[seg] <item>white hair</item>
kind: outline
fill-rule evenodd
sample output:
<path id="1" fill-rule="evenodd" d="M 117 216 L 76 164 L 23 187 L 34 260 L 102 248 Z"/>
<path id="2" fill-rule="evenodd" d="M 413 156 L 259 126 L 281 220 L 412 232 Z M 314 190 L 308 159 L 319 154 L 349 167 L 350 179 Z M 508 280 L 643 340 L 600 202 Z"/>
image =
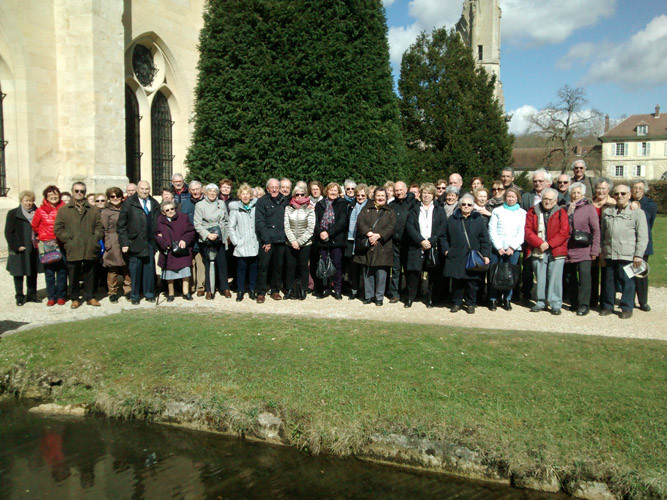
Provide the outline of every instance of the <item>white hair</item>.
<path id="1" fill-rule="evenodd" d="M 204 190 L 207 192 L 211 190 L 216 191 L 214 192 L 219 193 L 219 189 L 217 185 L 213 183 L 211 183 L 206 185 Z"/>
<path id="2" fill-rule="evenodd" d="M 351 187 L 356 188 L 357 184 L 354 180 L 350 179 L 346 179 L 344 182 L 344 188 Z"/>
<path id="3" fill-rule="evenodd" d="M 532 178 L 533 178 L 538 174 L 542 174 L 547 182 L 552 182 L 552 174 L 548 171 L 542 168 L 534 171 L 533 174 Z"/>
<path id="4" fill-rule="evenodd" d="M 548 187 L 550 188 L 546 188 L 541 192 L 541 196 L 543 199 L 545 195 L 548 194 L 552 194 L 558 201 L 558 193 L 556 189 L 552 188 Z"/>
<path id="5" fill-rule="evenodd" d="M 649 188 L 649 186 L 647 181 L 643 179 L 639 179 L 632 182 L 632 186 L 630 187 L 633 187 L 638 184 L 643 184 L 645 192 L 647 192 Z"/>
<path id="6" fill-rule="evenodd" d="M 180 173 L 174 173 L 172 176 L 172 181 L 176 179 L 177 178 L 184 179 L 184 176 Z"/>
<path id="7" fill-rule="evenodd" d="M 467 199 L 469 199 L 473 204 L 475 203 L 475 199 L 473 195 L 469 193 L 466 193 L 460 198 L 459 203 L 464 200 Z"/>
<path id="8" fill-rule="evenodd" d="M 576 159 L 578 160 L 573 161 L 571 165 L 571 169 L 574 169 L 575 165 L 579 164 L 579 163 L 583 164 L 585 170 L 587 166 L 585 160 L 581 159 Z"/>
<path id="9" fill-rule="evenodd" d="M 201 182 L 196 180 L 192 180 L 188 185 L 190 189 L 197 187 L 201 188 L 202 187 L 202 183 Z"/>
<path id="10" fill-rule="evenodd" d="M 271 178 L 267 180 L 265 188 L 268 190 L 269 184 L 274 181 L 278 183 L 280 186 L 280 181 L 278 179 L 274 178 Z"/>
<path id="11" fill-rule="evenodd" d="M 581 182 L 576 182 L 569 186 L 568 191 L 569 192 L 571 192 L 574 188 L 578 188 L 581 189 L 583 195 L 584 194 L 585 196 L 586 192 L 586 186 Z"/>

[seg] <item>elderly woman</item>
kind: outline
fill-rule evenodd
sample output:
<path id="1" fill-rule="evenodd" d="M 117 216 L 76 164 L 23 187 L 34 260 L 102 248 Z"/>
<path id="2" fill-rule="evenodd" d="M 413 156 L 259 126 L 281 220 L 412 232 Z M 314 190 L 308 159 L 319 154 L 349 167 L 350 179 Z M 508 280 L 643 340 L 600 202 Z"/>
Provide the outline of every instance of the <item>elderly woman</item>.
<path id="1" fill-rule="evenodd" d="M 590 308 L 591 284 L 591 262 L 596 260 L 600 251 L 600 231 L 599 218 L 594 207 L 586 197 L 586 185 L 580 182 L 574 182 L 568 189 L 568 197 L 570 201 L 567 207 L 571 236 L 568 242 L 565 269 L 565 286 L 568 291 L 571 308 L 579 316 L 588 315 Z"/>
<path id="2" fill-rule="evenodd" d="M 447 186 L 445 190 L 443 208 L 444 208 L 448 218 L 451 217 L 454 212 L 458 207 L 460 188 L 453 186 Z"/>
<path id="3" fill-rule="evenodd" d="M 383 187 L 386 191 L 387 195 L 387 204 L 391 203 L 394 199 L 394 188 L 395 190 L 394 182 L 390 181 L 386 181 Z"/>
<path id="4" fill-rule="evenodd" d="M 609 178 L 603 177 L 599 177 L 595 183 L 594 187 L 594 191 L 592 204 L 595 209 L 599 219 L 601 219 L 602 210 L 607 207 L 612 207 L 616 205 L 616 201 L 610 195 L 614 183 Z M 591 262 L 591 290 L 590 307 L 594 308 L 598 306 L 601 286 L 604 286 L 603 280 L 604 276 L 601 277 L 601 266 L 599 259 Z"/>
<path id="5" fill-rule="evenodd" d="M 488 200 L 489 194 L 486 188 L 482 187 L 475 190 L 473 194 L 475 200 L 476 201 L 472 209 L 481 214 L 488 225 L 491 215 L 491 211 L 487 207 Z"/>
<path id="6" fill-rule="evenodd" d="M 382 305 L 389 270 L 393 263 L 392 239 L 396 223 L 396 216 L 394 211 L 387 206 L 387 192 L 385 188 L 379 187 L 375 189 L 375 197 L 373 203 L 367 203 L 361 212 L 357 220 L 357 231 L 358 237 L 356 241 L 353 261 L 364 266 L 364 283 L 365 297 L 364 304 L 370 304 L 374 296 L 377 307 Z"/>
<path id="7" fill-rule="evenodd" d="M 248 277 L 248 291 L 251 301 L 256 298 L 255 291 L 257 276 L 259 245 L 255 229 L 255 206 L 257 199 L 252 197 L 252 190 L 248 184 L 241 184 L 237 191 L 237 199 L 229 204 L 230 215 L 229 224 L 229 237 L 234 247 L 234 255 L 237 259 L 237 294 L 236 301 L 242 301 L 246 290 L 246 274 Z"/>
<path id="8" fill-rule="evenodd" d="M 314 207 L 319 201 L 323 199 L 323 194 L 322 196 L 323 188 L 321 182 L 316 180 L 311 180 L 308 185 L 308 190 L 311 202 Z"/>
<path id="9" fill-rule="evenodd" d="M 105 251 L 103 257 L 103 264 L 107 271 L 107 285 L 110 302 L 114 303 L 118 302 L 119 297 L 118 290 L 118 279 L 120 275 L 123 279 L 123 291 L 125 295 L 131 292 L 131 279 L 128 267 L 123 257 L 119 242 L 117 230 L 117 224 L 123 199 L 123 195 L 122 190 L 118 187 L 111 187 L 106 192 L 106 197 L 109 203 L 101 212 L 101 220 L 104 230 L 104 245 Z"/>
<path id="10" fill-rule="evenodd" d="M 39 260 L 37 251 L 33 244 L 33 232 L 31 224 L 35 214 L 35 194 L 31 191 L 22 191 L 19 196 L 20 204 L 17 208 L 10 210 L 7 214 L 5 226 L 5 235 L 9 251 L 7 262 L 7 269 L 12 276 L 14 281 L 16 306 L 22 306 L 26 302 L 42 302 L 37 297 L 37 274 L 44 270 Z M 23 293 L 23 279 L 25 275 L 27 292 Z"/>
<path id="11" fill-rule="evenodd" d="M 471 191 L 474 193 L 476 190 L 484 188 L 484 182 L 482 178 L 480 177 L 476 177 L 472 179 L 471 184 Z"/>
<path id="12" fill-rule="evenodd" d="M 368 202 L 368 186 L 365 184 L 358 184 L 355 190 L 355 197 L 356 201 L 349 214 L 349 218 L 346 249 L 345 251 L 346 255 L 350 259 L 349 276 L 351 287 L 349 299 L 353 300 L 357 298 L 360 287 L 360 275 L 361 265 L 354 261 L 353 257 L 355 252 L 355 241 L 357 233 L 357 223 L 359 215 Z"/>
<path id="13" fill-rule="evenodd" d="M 452 279 L 452 297 L 453 305 L 450 311 L 455 313 L 461 310 L 465 293 L 466 312 L 474 315 L 477 298 L 477 284 L 484 273 L 466 269 L 467 256 L 470 250 L 476 250 L 480 252 L 486 265 L 490 263 L 491 244 L 486 223 L 481 215 L 473 210 L 474 202 L 474 197 L 468 193 L 463 195 L 458 202 L 459 206 L 448 219 L 445 228 L 445 232 L 441 240 L 442 250 L 446 258 L 445 260 L 444 275 Z"/>
<path id="14" fill-rule="evenodd" d="M 216 288 L 216 276 L 218 282 L 218 286 L 224 296 L 230 299 L 231 295 L 228 282 L 226 258 L 225 252 L 228 233 L 229 218 L 225 202 L 219 199 L 219 187 L 212 183 L 205 186 L 205 198 L 196 204 L 194 216 L 194 228 L 199 236 L 199 246 L 202 251 L 206 271 L 205 284 L 205 300 L 214 300 Z"/>
<path id="15" fill-rule="evenodd" d="M 60 259 L 44 264 L 44 269 L 47 292 L 47 306 L 52 306 L 56 304 L 62 305 L 66 304 L 67 282 L 67 266 L 64 252 L 56 238 L 54 231 L 54 226 L 57 213 L 60 208 L 65 205 L 61 200 L 60 191 L 55 185 L 48 185 L 43 192 L 44 201 L 36 211 L 32 221 L 32 229 L 36 233 L 41 254 L 48 249 L 59 250 L 61 255 Z"/>
<path id="16" fill-rule="evenodd" d="M 167 200 L 160 203 L 161 214 L 158 218 L 155 234 L 155 240 L 160 250 L 158 264 L 162 270 L 162 279 L 167 281 L 168 289 L 167 302 L 174 302 L 174 280 L 182 279 L 182 290 L 183 298 L 189 301 L 193 300 L 190 291 L 190 284 L 192 257 L 192 246 L 195 240 L 195 230 L 187 215 L 177 211 L 174 200 Z"/>
<path id="17" fill-rule="evenodd" d="M 408 246 L 406 270 L 406 276 L 408 295 L 405 307 L 410 308 L 416 298 L 422 271 L 428 272 L 428 290 L 426 304 L 428 308 L 433 307 L 432 293 L 435 281 L 441 274 L 442 270 L 440 266 L 438 243 L 444 234 L 447 217 L 443 208 L 435 204 L 436 188 L 433 183 L 424 183 L 420 188 L 420 196 L 421 202 L 409 213 L 405 228 L 408 238 Z"/>
<path id="18" fill-rule="evenodd" d="M 335 273 L 333 279 L 333 295 L 336 300 L 342 300 L 342 258 L 344 249 L 346 245 L 347 227 L 347 212 L 348 204 L 345 199 L 340 197 L 340 189 L 337 183 L 332 182 L 328 184 L 325 191 L 327 197 L 319 201 L 315 207 L 316 221 L 314 234 L 320 250 L 320 260 L 326 260 L 329 256 L 335 268 Z M 330 282 L 326 282 L 319 298 L 324 298 L 330 294 Z"/>
<path id="19" fill-rule="evenodd" d="M 525 239 L 527 245 L 526 256 L 530 258 L 537 283 L 536 287 L 537 295 L 536 304 L 529 310 L 533 312 L 544 311 L 548 303 L 552 315 L 560 315 L 562 303 L 562 276 L 570 233 L 568 215 L 565 209 L 557 205 L 558 201 L 558 192 L 552 188 L 544 188 L 541 193 L 541 202 L 530 208 L 526 214 Z"/>
<path id="20" fill-rule="evenodd" d="M 648 233 L 648 243 L 643 258 L 647 263 L 650 255 L 653 255 L 653 247 L 652 230 L 657 214 L 657 205 L 650 197 L 646 196 L 648 189 L 648 183 L 644 180 L 638 180 L 632 183 L 631 191 L 633 202 L 638 202 L 646 218 Z M 651 309 L 648 303 L 648 275 L 642 278 L 638 277 L 634 278 L 636 294 L 640 310 L 646 312 L 650 311 Z"/>
<path id="21" fill-rule="evenodd" d="M 505 201 L 504 196 L 505 192 L 505 188 L 500 180 L 497 180 L 492 183 L 491 192 L 491 196 L 487 203 L 487 208 L 492 211 L 497 207 L 503 205 Z"/>
<path id="22" fill-rule="evenodd" d="M 508 262 L 514 265 L 518 264 L 521 249 L 524 239 L 526 212 L 519 206 L 520 192 L 517 188 L 511 187 L 504 192 L 504 203 L 493 210 L 489 224 L 489 233 L 493 248 L 491 256 L 491 263 Z M 499 292 L 495 289 L 489 280 L 489 310 L 496 311 L 499 297 Z M 500 298 L 503 308 L 508 311 L 512 309 L 511 304 L 512 290 L 500 291 Z"/>
<path id="23" fill-rule="evenodd" d="M 298 183 L 292 191 L 292 197 L 289 204 L 285 209 L 284 220 L 284 228 L 287 241 L 286 246 L 286 286 L 288 290 L 284 298 L 304 300 L 308 286 L 310 248 L 315 227 L 315 212 L 303 184 Z M 295 281 L 295 276 L 299 277 Z"/>

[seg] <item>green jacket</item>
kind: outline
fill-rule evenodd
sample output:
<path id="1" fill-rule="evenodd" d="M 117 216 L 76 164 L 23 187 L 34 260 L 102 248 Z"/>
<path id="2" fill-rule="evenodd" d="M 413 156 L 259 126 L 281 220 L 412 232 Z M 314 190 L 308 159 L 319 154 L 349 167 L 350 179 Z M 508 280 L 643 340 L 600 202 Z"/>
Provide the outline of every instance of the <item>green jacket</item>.
<path id="1" fill-rule="evenodd" d="M 78 212 L 74 205 L 73 199 L 58 211 L 54 226 L 54 232 L 57 238 L 64 244 L 67 261 L 93 260 L 98 257 L 100 250 L 100 241 L 104 234 L 100 212 L 96 207 L 92 207 L 87 201 L 84 203 L 82 213 Z"/>

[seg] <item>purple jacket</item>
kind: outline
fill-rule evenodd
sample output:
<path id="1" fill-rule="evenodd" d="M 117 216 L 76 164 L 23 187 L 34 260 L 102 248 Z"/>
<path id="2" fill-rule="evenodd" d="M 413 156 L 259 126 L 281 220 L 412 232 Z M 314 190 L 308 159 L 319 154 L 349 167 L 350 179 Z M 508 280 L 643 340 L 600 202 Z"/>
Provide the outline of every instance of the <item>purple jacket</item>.
<path id="1" fill-rule="evenodd" d="M 577 247 L 572 237 L 568 242 L 566 262 L 571 263 L 575 263 L 588 260 L 591 260 L 591 255 L 599 256 L 600 250 L 600 240 L 601 236 L 599 219 L 595 207 L 586 200 L 583 203 L 577 206 L 572 216 L 572 233 L 576 230 L 592 233 L 593 241 L 590 246 L 582 247 Z"/>
<path id="2" fill-rule="evenodd" d="M 158 264 L 162 269 L 176 271 L 192 266 L 192 248 L 195 238 L 195 233 L 194 226 L 186 215 L 177 210 L 171 221 L 163 214 L 159 214 L 155 235 L 155 239 L 160 250 L 158 260 Z M 169 250 L 165 255 L 165 250 L 170 249 L 172 240 L 177 241 L 184 240 L 188 246 L 189 254 L 181 257 L 175 257 Z"/>

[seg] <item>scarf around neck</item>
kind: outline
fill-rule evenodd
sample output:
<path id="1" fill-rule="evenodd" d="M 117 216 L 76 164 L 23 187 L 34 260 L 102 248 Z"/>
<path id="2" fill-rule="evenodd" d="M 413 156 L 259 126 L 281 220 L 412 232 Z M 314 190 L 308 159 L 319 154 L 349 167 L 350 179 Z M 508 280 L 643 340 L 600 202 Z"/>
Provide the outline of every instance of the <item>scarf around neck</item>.
<path id="1" fill-rule="evenodd" d="M 321 229 L 326 230 L 334 223 L 335 219 L 333 207 L 333 200 L 326 198 L 325 201 L 325 210 L 320 226 Z"/>
<path id="2" fill-rule="evenodd" d="M 290 205 L 294 207 L 296 209 L 298 209 L 306 205 L 310 204 L 310 198 L 308 197 L 301 197 L 299 198 L 293 197 L 290 202 Z"/>
<path id="3" fill-rule="evenodd" d="M 31 223 L 35 214 L 36 209 L 34 205 L 33 205 L 32 209 L 28 210 L 26 210 L 21 204 L 21 209 L 22 213 L 27 220 Z"/>
<path id="4" fill-rule="evenodd" d="M 520 207 L 518 203 L 513 204 L 515 205 L 510 206 L 505 203 L 503 203 L 503 207 L 508 210 L 511 211 L 515 211 L 519 209 Z"/>

